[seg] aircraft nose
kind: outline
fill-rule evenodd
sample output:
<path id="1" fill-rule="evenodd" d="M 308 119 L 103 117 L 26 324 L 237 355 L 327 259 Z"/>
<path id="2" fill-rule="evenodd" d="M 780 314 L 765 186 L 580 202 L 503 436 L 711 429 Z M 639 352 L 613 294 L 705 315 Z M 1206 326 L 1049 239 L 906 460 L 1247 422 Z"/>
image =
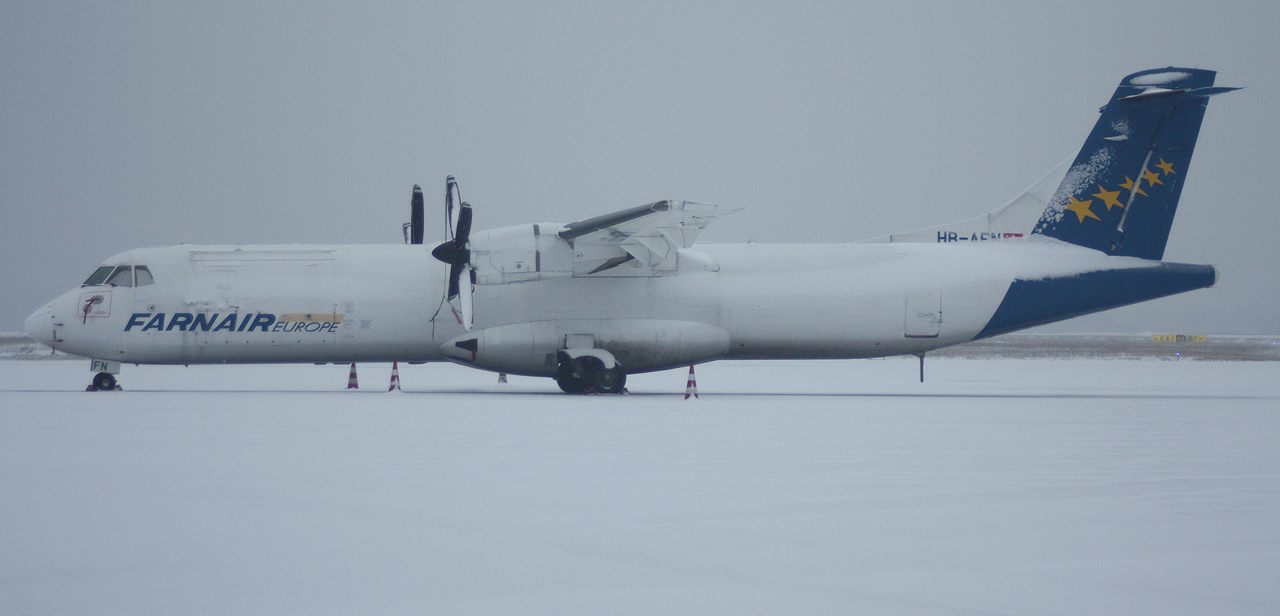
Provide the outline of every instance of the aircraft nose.
<path id="1" fill-rule="evenodd" d="M 49 303 L 29 316 L 24 323 L 24 331 L 33 339 L 47 346 L 52 346 L 53 341 L 54 317 L 53 304 Z"/>

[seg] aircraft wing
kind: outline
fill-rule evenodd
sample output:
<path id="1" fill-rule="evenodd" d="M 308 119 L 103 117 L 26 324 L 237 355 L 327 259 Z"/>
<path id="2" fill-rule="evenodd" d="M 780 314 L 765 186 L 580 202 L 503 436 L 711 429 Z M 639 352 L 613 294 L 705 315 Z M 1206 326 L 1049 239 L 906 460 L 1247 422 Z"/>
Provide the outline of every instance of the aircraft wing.
<path id="1" fill-rule="evenodd" d="M 566 224 L 557 233 L 558 238 L 572 243 L 575 249 L 575 274 L 593 274 L 607 270 L 634 259 L 656 270 L 675 270 L 677 250 L 692 246 L 699 232 L 717 217 L 740 210 L 697 202 L 665 200 Z"/>

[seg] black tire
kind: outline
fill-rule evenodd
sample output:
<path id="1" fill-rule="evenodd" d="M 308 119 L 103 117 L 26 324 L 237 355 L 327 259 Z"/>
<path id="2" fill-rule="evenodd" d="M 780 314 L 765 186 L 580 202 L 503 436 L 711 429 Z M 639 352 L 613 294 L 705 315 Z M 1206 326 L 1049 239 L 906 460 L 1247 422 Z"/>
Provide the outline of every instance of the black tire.
<path id="1" fill-rule="evenodd" d="M 97 373 L 93 379 L 93 386 L 100 391 L 109 391 L 114 390 L 116 383 L 116 379 L 112 374 L 103 372 L 104 373 Z"/>
<path id="2" fill-rule="evenodd" d="M 589 368 L 585 360 L 592 359 L 584 357 L 561 362 L 556 379 L 559 386 L 565 393 L 573 394 L 586 393 L 588 389 L 588 380 Z"/>
<path id="3" fill-rule="evenodd" d="M 564 393 L 572 394 L 581 393 L 581 392 L 578 388 L 578 382 L 569 379 L 558 377 L 556 378 L 557 383 Z"/>
<path id="4" fill-rule="evenodd" d="M 562 356 L 556 380 L 563 392 L 573 394 L 596 393 L 607 393 L 614 394 L 621 393 L 625 387 L 626 375 L 619 365 L 607 370 L 600 359 L 592 356 L 584 356 L 566 361 L 567 356 Z"/>
<path id="5" fill-rule="evenodd" d="M 616 365 L 611 369 L 606 369 L 601 362 L 596 361 L 590 372 L 590 381 L 594 389 L 602 393 L 616 394 L 621 392 L 625 386 L 626 376 L 621 367 Z"/>

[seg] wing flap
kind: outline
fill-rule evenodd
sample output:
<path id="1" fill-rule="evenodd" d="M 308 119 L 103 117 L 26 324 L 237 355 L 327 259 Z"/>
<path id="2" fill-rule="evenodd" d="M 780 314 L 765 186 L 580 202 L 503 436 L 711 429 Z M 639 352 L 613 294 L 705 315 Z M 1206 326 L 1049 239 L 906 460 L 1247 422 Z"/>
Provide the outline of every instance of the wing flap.
<path id="1" fill-rule="evenodd" d="M 665 200 L 563 225 L 556 235 L 574 246 L 574 275 L 614 275 L 643 276 L 676 269 L 680 250 L 691 247 L 700 231 L 717 217 L 740 210 L 697 202 Z M 616 267 L 634 260 L 634 267 Z"/>

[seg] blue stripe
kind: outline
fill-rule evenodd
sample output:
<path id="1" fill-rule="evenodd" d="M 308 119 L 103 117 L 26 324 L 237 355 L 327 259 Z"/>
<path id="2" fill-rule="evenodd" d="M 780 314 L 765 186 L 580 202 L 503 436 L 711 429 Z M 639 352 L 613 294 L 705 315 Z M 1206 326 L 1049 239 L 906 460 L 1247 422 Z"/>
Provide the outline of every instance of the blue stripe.
<path id="1" fill-rule="evenodd" d="M 1214 266 L 1170 263 L 1161 263 L 1152 267 L 1105 270 L 1064 277 L 1014 281 L 1002 302 L 984 329 L 974 339 L 981 339 L 1004 333 L 1197 289 L 1214 286 L 1217 274 Z"/>

